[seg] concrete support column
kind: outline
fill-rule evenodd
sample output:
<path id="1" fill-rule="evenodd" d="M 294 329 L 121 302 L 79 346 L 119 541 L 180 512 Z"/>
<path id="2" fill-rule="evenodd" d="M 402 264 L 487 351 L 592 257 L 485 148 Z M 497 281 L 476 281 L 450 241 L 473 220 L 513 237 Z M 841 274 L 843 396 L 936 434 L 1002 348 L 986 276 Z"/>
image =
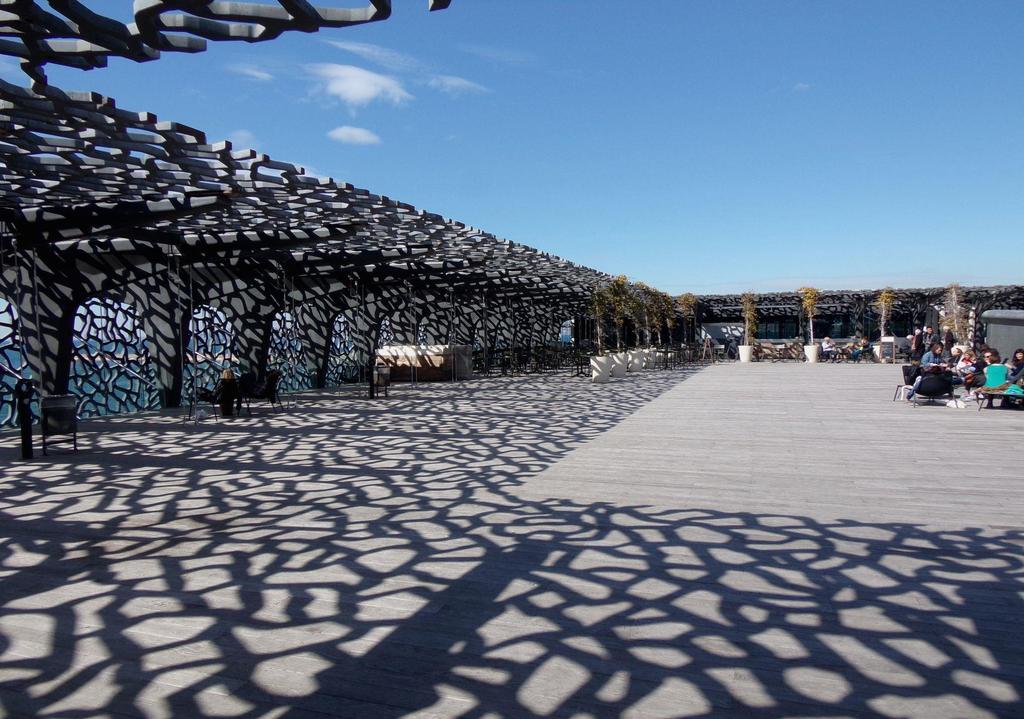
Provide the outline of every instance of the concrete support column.
<path id="1" fill-rule="evenodd" d="M 141 326 L 149 342 L 149 350 L 156 369 L 156 377 L 165 407 L 180 407 L 183 385 L 183 349 L 188 345 L 191 319 L 187 297 L 177 295 L 182 290 L 179 278 L 166 275 L 162 277 L 153 277 L 125 288 L 125 300 L 138 309 Z"/>
<path id="2" fill-rule="evenodd" d="M 305 360 L 310 369 L 314 387 L 321 390 L 326 384 L 326 374 L 331 345 L 334 318 L 338 311 L 336 306 L 322 298 L 308 300 L 295 309 L 299 320 L 300 340 L 303 346 Z"/>
<path id="3" fill-rule="evenodd" d="M 68 390 L 70 372 L 74 318 L 78 303 L 75 294 L 65 279 L 50 268 L 60 266 L 58 261 L 48 251 L 42 250 L 36 253 L 22 251 L 18 253 L 16 266 L 4 273 L 6 287 L 4 292 L 16 305 L 20 321 L 27 362 L 38 382 L 38 386 L 44 394 L 65 394 Z"/>
<path id="4" fill-rule="evenodd" d="M 250 309 L 243 313 L 231 318 L 234 323 L 235 337 L 235 355 L 243 371 L 251 371 L 261 376 L 265 374 L 270 342 L 271 325 L 276 308 L 268 306 L 259 306 Z"/>

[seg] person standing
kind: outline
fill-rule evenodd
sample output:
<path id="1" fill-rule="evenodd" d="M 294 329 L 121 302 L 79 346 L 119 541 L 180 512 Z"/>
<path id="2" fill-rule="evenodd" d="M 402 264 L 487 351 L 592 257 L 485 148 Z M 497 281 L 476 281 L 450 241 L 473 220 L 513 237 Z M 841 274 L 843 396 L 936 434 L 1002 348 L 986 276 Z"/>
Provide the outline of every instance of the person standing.
<path id="1" fill-rule="evenodd" d="M 951 353 L 955 343 L 956 339 L 951 329 L 947 328 L 943 336 L 942 340 L 947 354 Z"/>
<path id="2" fill-rule="evenodd" d="M 915 329 L 914 334 L 910 342 L 910 355 L 912 360 L 920 360 L 925 351 L 925 339 L 921 329 Z"/>

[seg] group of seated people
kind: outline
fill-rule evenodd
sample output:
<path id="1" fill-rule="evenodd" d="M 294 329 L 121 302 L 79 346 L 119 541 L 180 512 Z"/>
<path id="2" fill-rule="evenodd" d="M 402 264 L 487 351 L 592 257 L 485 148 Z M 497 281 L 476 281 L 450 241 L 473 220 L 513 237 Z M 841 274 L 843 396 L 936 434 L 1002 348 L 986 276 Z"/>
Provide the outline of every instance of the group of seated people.
<path id="1" fill-rule="evenodd" d="M 866 337 L 858 338 L 841 347 L 829 337 L 825 337 L 820 344 L 819 359 L 824 362 L 836 362 L 848 359 L 857 362 L 864 360 L 874 361 L 874 355 L 871 343 Z M 801 361 L 805 360 L 804 343 L 798 339 L 793 339 L 782 345 L 770 340 L 759 340 L 755 346 L 754 358 L 761 361 L 768 360 L 775 361 L 789 359 Z M 730 351 L 729 355 L 738 357 L 738 353 Z"/>
<path id="2" fill-rule="evenodd" d="M 873 361 L 874 357 L 871 342 L 865 337 L 856 339 L 845 347 L 840 348 L 834 340 L 827 336 L 821 341 L 821 360 L 827 362 L 836 362 L 847 358 L 855 362 L 859 362 L 863 359 Z"/>
<path id="3" fill-rule="evenodd" d="M 926 391 L 926 382 L 938 388 L 941 383 L 952 393 L 952 387 L 961 386 L 966 390 L 960 399 L 987 399 L 992 406 L 993 393 L 1004 396 L 1002 406 L 1010 406 L 1006 398 L 1024 397 L 1024 348 L 1017 348 L 1004 363 L 997 349 L 985 347 L 978 351 L 956 347 L 946 348 L 942 342 L 933 342 L 920 359 L 911 359 L 911 365 L 905 369 L 905 380 L 909 387 L 906 393 L 907 399 L 912 399 L 916 393 L 934 394 L 936 390 Z M 1016 401 L 1013 406 L 1021 406 Z"/>

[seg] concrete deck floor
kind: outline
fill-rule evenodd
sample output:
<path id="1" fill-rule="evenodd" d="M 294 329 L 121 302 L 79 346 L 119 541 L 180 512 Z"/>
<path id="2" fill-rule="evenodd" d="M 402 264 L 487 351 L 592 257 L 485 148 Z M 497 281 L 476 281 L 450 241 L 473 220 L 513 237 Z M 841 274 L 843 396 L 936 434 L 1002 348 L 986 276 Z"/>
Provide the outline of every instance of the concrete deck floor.
<path id="1" fill-rule="evenodd" d="M 19 463 L 13 435 L 0 438 L 0 715 L 43 717 L 576 717 L 1024 717 L 1024 479 L 1020 459 L 1024 412 L 914 408 L 889 402 L 898 371 L 891 367 L 763 364 L 640 374 L 601 387 L 563 376 L 503 378 L 448 385 L 397 387 L 390 399 L 371 404 L 350 393 L 311 393 L 289 412 L 186 425 L 166 415 L 148 415 L 89 422 L 79 451 Z"/>

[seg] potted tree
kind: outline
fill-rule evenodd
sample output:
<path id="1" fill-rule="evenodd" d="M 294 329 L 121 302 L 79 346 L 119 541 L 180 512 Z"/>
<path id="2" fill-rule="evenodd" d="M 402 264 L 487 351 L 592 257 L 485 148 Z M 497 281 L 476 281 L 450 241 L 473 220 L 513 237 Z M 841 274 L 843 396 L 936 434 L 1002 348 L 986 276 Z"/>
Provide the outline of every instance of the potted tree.
<path id="1" fill-rule="evenodd" d="M 636 347 L 628 352 L 628 358 L 627 371 L 634 372 L 643 369 L 645 353 L 641 346 L 645 339 L 642 333 L 646 334 L 648 329 L 647 309 L 645 299 L 647 287 L 640 282 L 629 287 L 627 298 L 627 313 L 632 318 L 636 332 Z"/>
<path id="2" fill-rule="evenodd" d="M 969 343 L 967 341 L 969 333 L 969 312 L 968 307 L 964 300 L 963 288 L 956 282 L 948 286 L 945 294 L 942 320 L 941 325 L 944 329 L 952 333 L 956 345 L 962 349 L 967 349 Z"/>
<path id="3" fill-rule="evenodd" d="M 616 334 L 616 347 L 618 351 L 612 356 L 611 377 L 625 377 L 627 369 L 628 354 L 622 350 L 623 330 L 625 319 L 630 307 L 631 295 L 628 280 L 625 275 L 619 275 L 607 286 L 610 310 Z"/>
<path id="4" fill-rule="evenodd" d="M 806 358 L 809 363 L 818 363 L 819 347 L 815 341 L 813 324 L 816 314 L 817 306 L 821 292 L 815 288 L 806 286 L 798 289 L 801 300 L 801 304 L 803 311 L 807 318 L 809 329 L 809 343 L 803 346 Z"/>
<path id="5" fill-rule="evenodd" d="M 591 298 L 592 307 L 595 317 L 595 324 L 597 343 L 597 354 L 590 359 L 592 382 L 597 383 L 603 383 L 609 381 L 611 374 L 612 358 L 604 354 L 604 322 L 610 306 L 610 295 L 607 284 L 594 291 Z"/>
<path id="6" fill-rule="evenodd" d="M 656 367 L 657 347 L 661 344 L 662 334 L 662 328 L 667 316 L 666 307 L 671 305 L 671 301 L 666 294 L 639 281 L 636 286 L 639 301 L 642 306 L 639 312 L 644 331 L 644 346 L 641 351 L 644 368 L 650 369 Z M 657 345 L 655 341 L 655 335 L 657 335 Z"/>
<path id="7" fill-rule="evenodd" d="M 668 334 L 668 344 L 672 345 L 672 336 L 676 321 L 674 302 L 671 296 L 667 293 L 661 292 L 659 295 L 661 306 L 661 315 L 664 317 L 663 322 Z M 658 332 L 659 345 L 663 345 L 661 331 L 663 326 L 659 325 Z"/>
<path id="8" fill-rule="evenodd" d="M 887 287 L 879 293 L 874 302 L 874 306 L 879 316 L 880 339 L 876 349 L 876 355 L 880 362 L 884 359 L 883 346 L 888 343 L 892 344 L 892 361 L 895 362 L 895 337 L 888 334 L 888 327 L 892 314 L 892 310 L 895 304 L 896 296 L 891 287 Z"/>
<path id="9" fill-rule="evenodd" d="M 744 324 L 744 344 L 739 346 L 739 360 L 743 363 L 748 363 L 752 361 L 754 347 L 753 342 L 756 336 L 757 326 L 757 298 L 755 294 L 751 292 L 746 292 L 741 297 L 741 307 Z"/>
<path id="10" fill-rule="evenodd" d="M 654 320 L 655 307 L 654 309 L 655 290 L 644 283 L 638 282 L 633 285 L 634 290 L 633 315 L 637 325 L 638 333 L 638 345 L 651 346 L 651 325 Z M 641 328 L 643 333 L 642 343 L 640 339 L 640 332 Z"/>
<path id="11" fill-rule="evenodd" d="M 686 322 L 690 321 L 694 331 L 694 336 L 696 339 L 696 329 L 695 325 L 696 315 L 696 309 L 698 302 L 698 298 L 692 293 L 684 293 L 678 297 L 677 302 L 682 316 L 684 320 L 683 335 L 683 341 L 687 342 L 686 333 Z"/>
<path id="12" fill-rule="evenodd" d="M 664 321 L 662 298 L 663 293 L 653 288 L 646 287 L 644 293 L 647 345 L 644 351 L 644 363 L 646 368 L 652 368 L 656 367 L 657 346 L 661 344 L 661 328 Z M 657 334 L 657 343 L 654 341 Z"/>
<path id="13" fill-rule="evenodd" d="M 651 299 L 650 313 L 656 338 L 656 344 L 648 351 L 650 367 L 656 367 L 659 360 L 659 352 L 663 353 L 664 359 L 664 365 L 667 369 L 670 356 L 670 349 L 665 343 L 663 330 L 668 329 L 669 344 L 671 344 L 672 330 L 675 323 L 675 317 L 674 302 L 670 295 L 655 289 Z"/>

